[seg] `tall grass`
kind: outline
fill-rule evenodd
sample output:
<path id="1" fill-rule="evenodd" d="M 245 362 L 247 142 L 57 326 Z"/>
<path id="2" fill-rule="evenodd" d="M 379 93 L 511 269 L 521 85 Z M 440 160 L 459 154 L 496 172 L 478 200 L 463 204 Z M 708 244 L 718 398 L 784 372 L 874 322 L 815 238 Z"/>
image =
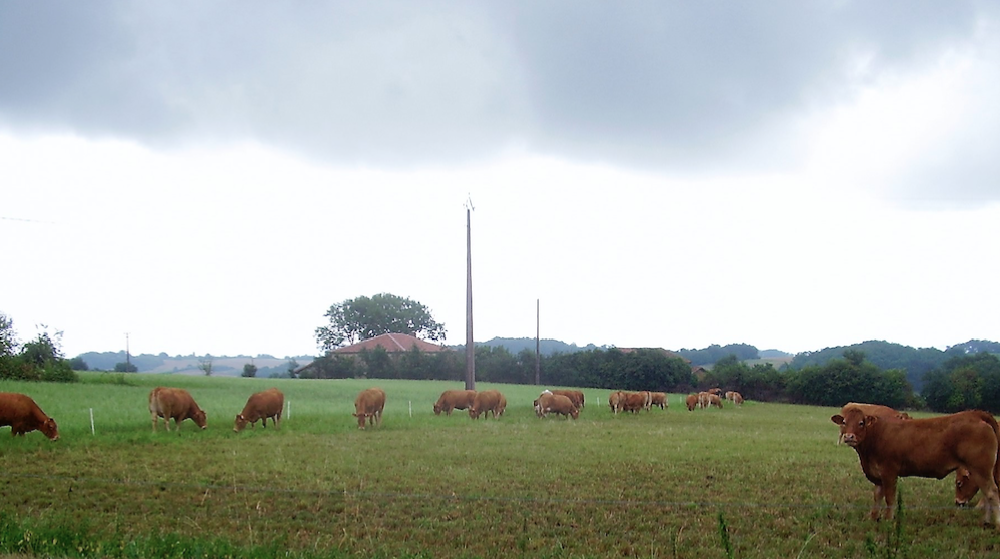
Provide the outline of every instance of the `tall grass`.
<path id="1" fill-rule="evenodd" d="M 92 545 L 161 548 L 173 541 L 245 555 L 278 549 L 303 557 L 415 556 L 461 558 L 513 555 L 536 557 L 865 557 L 867 537 L 881 528 L 866 519 L 873 489 L 861 473 L 855 451 L 837 445 L 832 409 L 747 402 L 744 406 L 688 412 L 672 394 L 669 409 L 613 416 L 606 405 L 607 390 L 585 390 L 588 404 L 578 420 L 536 418 L 531 407 L 540 387 L 497 385 L 510 402 L 501 420 L 472 420 L 463 412 L 435 417 L 430 409 L 440 392 L 462 384 L 430 381 L 288 380 L 141 375 L 118 378 L 92 372 L 75 386 L 0 382 L 0 391 L 28 392 L 60 424 L 61 440 L 53 443 L 36 433 L 14 438 L 0 435 L 0 510 L 12 530 L 72 529 L 62 540 L 72 541 L 78 531 Z M 907 509 L 904 548 L 911 556 L 988 557 L 1000 546 L 996 530 L 980 528 L 978 512 L 954 510 L 951 482 L 906 478 Z M 178 433 L 152 432 L 146 398 L 156 384 L 187 388 L 208 414 L 209 429 L 201 432 L 188 420 Z M 274 385 L 283 390 L 292 410 L 282 427 L 232 433 L 232 421 L 251 393 Z M 352 401 L 360 389 L 374 385 L 384 388 L 388 396 L 382 428 L 358 431 Z M 0 546 L 0 551 L 21 552 L 22 548 Z"/>

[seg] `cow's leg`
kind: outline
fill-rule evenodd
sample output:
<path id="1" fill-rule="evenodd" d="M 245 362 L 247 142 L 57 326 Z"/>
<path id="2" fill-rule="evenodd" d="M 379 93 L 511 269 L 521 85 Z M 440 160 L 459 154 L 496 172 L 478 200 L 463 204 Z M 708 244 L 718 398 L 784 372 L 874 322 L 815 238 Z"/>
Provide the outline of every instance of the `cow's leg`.
<path id="1" fill-rule="evenodd" d="M 875 483 L 873 493 L 873 505 L 870 514 L 871 520 L 879 520 L 882 504 L 884 497 L 884 490 L 883 485 Z"/>
<path id="2" fill-rule="evenodd" d="M 894 477 L 887 479 L 883 475 L 883 489 L 886 507 L 884 516 L 888 520 L 892 520 L 894 516 L 894 509 L 896 501 L 896 487 L 897 479 Z"/>
<path id="3" fill-rule="evenodd" d="M 976 483 L 983 495 L 982 499 L 980 503 L 984 510 L 984 524 L 993 524 L 1000 529 L 1000 492 L 992 475 L 993 467 L 986 469 L 987 475 L 982 475 L 978 468 L 974 470 L 969 468 L 970 476 L 972 482 Z"/>

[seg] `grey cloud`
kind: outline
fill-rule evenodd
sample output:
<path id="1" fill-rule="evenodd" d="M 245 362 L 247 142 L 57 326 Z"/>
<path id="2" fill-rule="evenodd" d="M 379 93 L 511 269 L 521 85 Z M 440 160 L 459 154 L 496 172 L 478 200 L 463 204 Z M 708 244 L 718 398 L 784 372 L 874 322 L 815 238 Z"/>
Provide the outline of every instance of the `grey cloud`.
<path id="1" fill-rule="evenodd" d="M 145 3 L 122 2 L 2 3 L 0 12 L 0 123 L 19 129 L 69 129 L 85 135 L 123 136 L 154 144 L 251 138 L 333 161 L 396 165 L 467 161 L 513 145 L 567 158 L 676 169 L 697 169 L 721 164 L 775 166 L 796 150 L 796 138 L 782 133 L 783 123 L 812 103 L 834 103 L 850 97 L 868 77 L 924 63 L 950 44 L 967 39 L 984 18 L 997 21 L 997 6 L 987 2 L 843 2 L 828 4 L 768 0 L 757 2 L 399 2 L 279 3 L 246 1 Z M 867 74 L 854 71 L 857 56 L 870 56 Z"/>

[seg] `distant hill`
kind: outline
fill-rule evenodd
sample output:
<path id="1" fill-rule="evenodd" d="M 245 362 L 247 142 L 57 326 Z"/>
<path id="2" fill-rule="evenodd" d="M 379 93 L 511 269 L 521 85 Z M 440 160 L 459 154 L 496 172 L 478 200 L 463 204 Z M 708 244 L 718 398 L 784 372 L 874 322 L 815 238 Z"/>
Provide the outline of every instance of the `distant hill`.
<path id="1" fill-rule="evenodd" d="M 139 373 L 172 373 L 202 375 L 201 363 L 207 359 L 212 359 L 212 376 L 241 376 L 245 364 L 252 363 L 258 368 L 257 377 L 275 376 L 287 372 L 289 360 L 294 360 L 299 366 L 313 361 L 314 356 L 305 356 L 278 358 L 263 354 L 254 357 L 246 356 L 177 356 L 172 357 L 164 353 L 156 355 L 146 354 L 129 356 L 129 362 L 137 367 Z M 90 352 L 79 355 L 91 370 L 113 371 L 116 364 L 126 362 L 126 355 L 124 351 L 118 352 Z"/>
<path id="2" fill-rule="evenodd" d="M 789 353 L 774 349 L 768 349 L 759 351 L 759 357 L 762 359 L 776 359 L 793 358 L 794 354 Z"/>
<path id="3" fill-rule="evenodd" d="M 486 342 L 480 342 L 475 345 L 479 346 L 488 347 L 503 347 L 513 354 L 517 354 L 526 349 L 535 352 L 536 348 L 536 342 L 535 338 L 524 337 L 522 338 L 507 338 L 496 337 Z M 606 349 L 606 345 L 601 347 L 591 344 L 582 347 L 575 344 L 569 344 L 557 340 L 549 339 L 541 339 L 539 342 L 539 351 L 543 355 L 549 356 L 558 353 L 572 353 L 582 351 L 588 351 L 596 349 Z M 449 346 L 455 349 L 459 349 L 464 348 L 464 345 Z"/>
<path id="4" fill-rule="evenodd" d="M 950 347 L 944 351 L 933 348 L 918 348 L 882 341 L 869 341 L 849 346 L 834 347 L 812 352 L 798 353 L 789 365 L 796 370 L 811 365 L 822 366 L 833 359 L 842 359 L 845 351 L 854 350 L 864 352 L 866 360 L 883 369 L 901 369 L 906 371 L 906 378 L 918 393 L 922 388 L 924 375 L 929 371 L 940 368 L 947 360 L 953 357 L 983 352 L 1000 353 L 1000 343 L 980 340 L 972 340 Z"/>

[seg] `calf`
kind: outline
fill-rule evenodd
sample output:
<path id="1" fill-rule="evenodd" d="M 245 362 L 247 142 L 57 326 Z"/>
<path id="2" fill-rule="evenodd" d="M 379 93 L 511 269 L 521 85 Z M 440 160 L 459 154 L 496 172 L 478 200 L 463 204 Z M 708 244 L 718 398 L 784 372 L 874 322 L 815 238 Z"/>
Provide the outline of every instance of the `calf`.
<path id="1" fill-rule="evenodd" d="M 894 420 L 868 414 L 860 407 L 848 405 L 843 410 L 843 414 L 832 415 L 831 420 L 840 427 L 844 442 L 857 451 L 865 477 L 874 484 L 874 504 L 870 514 L 873 519 L 879 519 L 881 502 L 885 502 L 885 518 L 893 518 L 897 478 L 912 476 L 940 479 L 960 468 L 968 470 L 970 479 L 984 494 L 984 522 L 1000 527 L 1000 493 L 997 483 L 1000 478 L 1000 464 L 997 459 L 999 429 L 996 421 L 990 414 L 979 411 L 966 411 L 951 415 L 926 419 Z"/>
<path id="2" fill-rule="evenodd" d="M 55 441 L 59 439 L 58 429 L 55 421 L 44 413 L 31 397 L 18 393 L 0 393 L 0 427 L 10 426 L 12 436 L 22 436 L 28 432 L 38 430 L 51 440 Z"/>
<path id="3" fill-rule="evenodd" d="M 197 404 L 187 390 L 177 388 L 157 387 L 151 391 L 148 398 L 153 432 L 157 431 L 158 418 L 163 418 L 166 430 L 170 432 L 170 419 L 174 419 L 174 425 L 178 432 L 180 424 L 184 419 L 191 419 L 203 430 L 207 428 L 207 414 Z"/>
<path id="4" fill-rule="evenodd" d="M 454 409 L 465 410 L 473 404 L 476 394 L 476 390 L 447 390 L 442 393 L 433 407 L 434 415 L 439 415 L 443 410 L 449 417 Z"/>
<path id="5" fill-rule="evenodd" d="M 252 430 L 258 420 L 262 420 L 262 425 L 265 429 L 267 420 L 269 417 L 276 428 L 280 428 L 280 422 L 284 404 L 283 393 L 276 388 L 272 388 L 251 395 L 241 413 L 235 416 L 234 432 L 241 432 L 249 422 Z"/>
<path id="6" fill-rule="evenodd" d="M 357 420 L 359 429 L 364 430 L 366 425 L 366 419 L 370 425 L 376 425 L 380 426 L 386 398 L 385 392 L 381 388 L 373 387 L 361 391 L 356 398 L 355 403 L 355 412 L 353 415 Z"/>

